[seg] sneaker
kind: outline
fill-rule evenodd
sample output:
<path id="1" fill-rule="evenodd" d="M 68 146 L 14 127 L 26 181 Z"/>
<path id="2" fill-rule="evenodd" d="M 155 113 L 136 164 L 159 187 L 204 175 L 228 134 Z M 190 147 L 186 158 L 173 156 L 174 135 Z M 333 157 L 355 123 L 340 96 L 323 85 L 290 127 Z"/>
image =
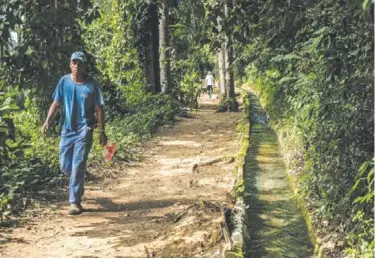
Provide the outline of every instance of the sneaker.
<path id="1" fill-rule="evenodd" d="M 78 215 L 82 213 L 83 211 L 83 207 L 79 204 L 70 204 L 69 210 L 68 211 L 69 215 Z"/>

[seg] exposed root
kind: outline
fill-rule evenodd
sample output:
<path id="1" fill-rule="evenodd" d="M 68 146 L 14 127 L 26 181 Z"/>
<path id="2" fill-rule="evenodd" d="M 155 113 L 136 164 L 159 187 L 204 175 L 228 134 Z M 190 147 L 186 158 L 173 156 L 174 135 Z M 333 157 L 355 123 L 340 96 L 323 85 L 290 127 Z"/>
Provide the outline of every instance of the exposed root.
<path id="1" fill-rule="evenodd" d="M 207 166 L 215 164 L 222 162 L 222 164 L 233 163 L 235 160 L 235 156 L 223 156 L 225 157 L 221 157 L 213 159 L 208 161 L 197 163 L 192 166 L 190 179 L 189 180 L 189 187 L 192 187 L 196 181 L 194 181 L 194 179 L 199 172 L 199 167 Z"/>

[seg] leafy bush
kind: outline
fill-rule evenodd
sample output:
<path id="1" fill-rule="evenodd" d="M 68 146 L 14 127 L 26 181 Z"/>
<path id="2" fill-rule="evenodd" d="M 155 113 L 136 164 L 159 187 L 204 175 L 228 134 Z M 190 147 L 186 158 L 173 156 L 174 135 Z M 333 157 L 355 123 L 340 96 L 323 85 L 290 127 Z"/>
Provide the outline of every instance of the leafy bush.
<path id="1" fill-rule="evenodd" d="M 181 104 L 190 108 L 190 110 L 196 109 L 197 111 L 198 107 L 198 99 L 200 95 L 201 91 L 201 87 L 202 83 L 199 77 L 197 72 L 194 72 L 190 74 L 186 74 L 180 84 L 180 93 L 181 97 L 180 100 Z"/>
<path id="2" fill-rule="evenodd" d="M 3 212 L 18 212 L 23 209 L 22 205 L 23 197 L 30 191 L 35 191 L 39 188 L 38 186 L 57 175 L 58 171 L 57 154 L 56 141 L 48 138 L 44 139 L 39 130 L 39 128 L 35 122 L 38 115 L 19 110 L 25 106 L 22 100 L 24 95 L 15 90 L 8 91 L 0 94 L 0 116 L 1 126 L 0 139 L 1 143 L 0 156 L 0 161 L 1 165 L 0 170 L 0 221 L 5 219 Z M 4 85 L 0 89 L 6 90 Z"/>

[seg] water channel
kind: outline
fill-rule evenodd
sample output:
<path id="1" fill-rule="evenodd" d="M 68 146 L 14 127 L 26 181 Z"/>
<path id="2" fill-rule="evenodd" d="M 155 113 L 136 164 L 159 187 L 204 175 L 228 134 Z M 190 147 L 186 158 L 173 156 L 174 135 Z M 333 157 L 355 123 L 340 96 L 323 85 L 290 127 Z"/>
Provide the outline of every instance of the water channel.
<path id="1" fill-rule="evenodd" d="M 313 245 L 308 234 L 308 230 L 301 210 L 298 205 L 293 192 L 289 183 L 285 166 L 282 156 L 280 155 L 279 144 L 275 132 L 268 126 L 266 114 L 259 104 L 257 97 L 251 93 L 251 122 L 250 145 L 248 153 L 246 157 L 244 174 L 245 188 L 245 195 L 244 199 L 247 206 L 246 213 L 247 216 L 246 223 L 249 235 L 244 256 L 249 258 L 271 257 L 276 258 L 305 257 L 313 257 Z"/>

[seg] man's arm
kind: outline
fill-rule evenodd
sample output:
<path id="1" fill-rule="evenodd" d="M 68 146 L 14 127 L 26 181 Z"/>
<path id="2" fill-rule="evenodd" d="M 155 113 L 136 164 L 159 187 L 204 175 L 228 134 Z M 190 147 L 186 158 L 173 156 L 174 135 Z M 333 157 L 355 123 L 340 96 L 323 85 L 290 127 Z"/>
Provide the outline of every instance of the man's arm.
<path id="1" fill-rule="evenodd" d="M 45 133 L 49 128 L 52 120 L 56 115 L 59 109 L 60 104 L 56 101 L 54 101 L 51 105 L 49 109 L 47 117 L 44 124 L 43 125 L 41 129 L 42 133 Z"/>
<path id="2" fill-rule="evenodd" d="M 104 115 L 104 110 L 102 105 L 97 105 L 95 108 L 97 120 L 98 120 L 98 127 L 100 134 L 100 144 L 104 146 L 107 142 L 107 137 L 105 133 Z"/>

